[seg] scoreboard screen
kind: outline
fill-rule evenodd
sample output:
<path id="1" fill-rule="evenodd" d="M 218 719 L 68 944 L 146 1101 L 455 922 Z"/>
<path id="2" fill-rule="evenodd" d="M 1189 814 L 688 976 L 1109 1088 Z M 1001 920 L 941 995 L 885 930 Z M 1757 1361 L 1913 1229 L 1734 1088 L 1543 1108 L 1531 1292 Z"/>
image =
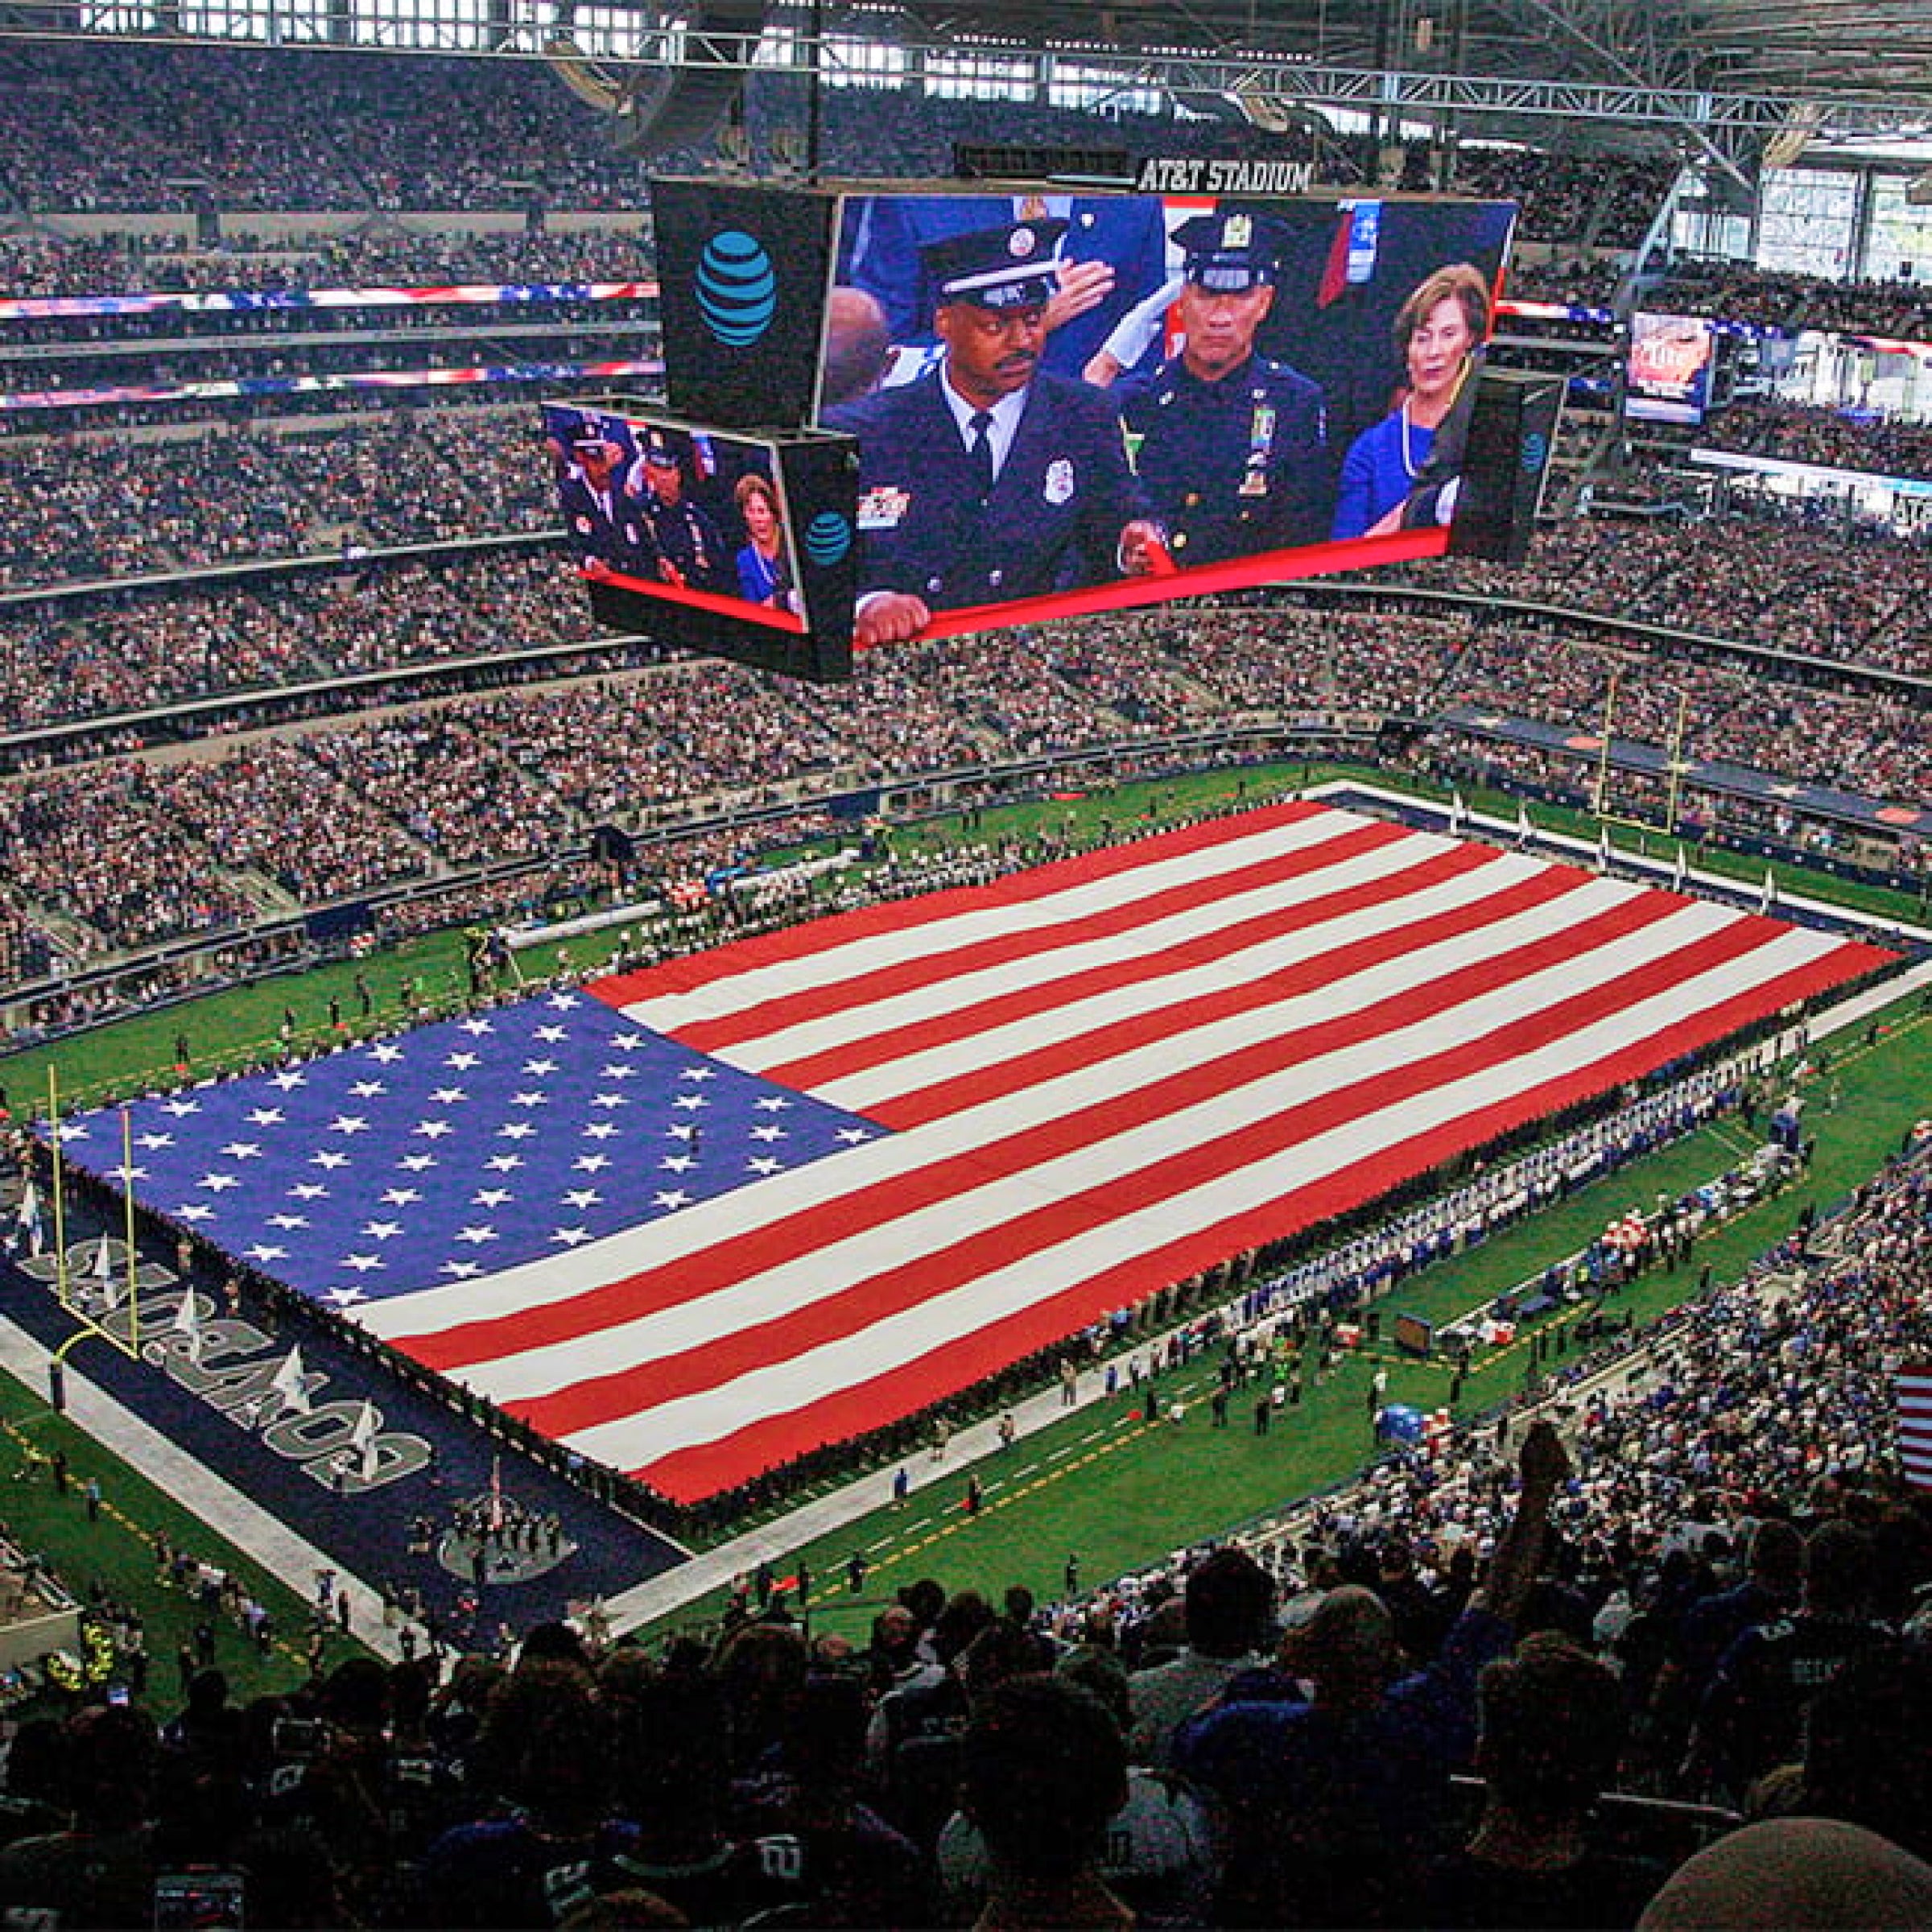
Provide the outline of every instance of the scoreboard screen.
<path id="1" fill-rule="evenodd" d="M 696 427 L 618 399 L 602 402 L 543 405 L 544 427 L 564 532 L 601 622 L 807 677 L 839 677 L 848 669 L 851 599 L 847 519 L 815 506 L 850 482 L 850 452 L 822 438 L 760 439 Z"/>
<path id="2" fill-rule="evenodd" d="M 1689 426 L 1702 423 L 1709 404 L 1715 350 L 1715 334 L 1709 319 L 1640 312 L 1633 316 L 1627 369 L 1625 413 L 1631 420 Z"/>
<path id="3" fill-rule="evenodd" d="M 669 404 L 691 436 L 695 490 L 746 473 L 741 447 L 771 445 L 774 478 L 790 473 L 786 439 L 815 434 L 845 453 L 852 489 L 805 507 L 785 489 L 790 537 L 848 518 L 847 643 L 859 648 L 1117 609 L 1456 551 L 1505 558 L 1521 553 L 1553 439 L 1561 386 L 1527 386 L 1483 367 L 1516 219 L 1513 204 L 1417 198 L 1302 199 L 1104 193 L 784 190 L 696 180 L 652 183 Z M 805 583 L 803 617 L 826 656 L 840 613 Z M 776 632 L 784 609 L 737 617 Z"/>

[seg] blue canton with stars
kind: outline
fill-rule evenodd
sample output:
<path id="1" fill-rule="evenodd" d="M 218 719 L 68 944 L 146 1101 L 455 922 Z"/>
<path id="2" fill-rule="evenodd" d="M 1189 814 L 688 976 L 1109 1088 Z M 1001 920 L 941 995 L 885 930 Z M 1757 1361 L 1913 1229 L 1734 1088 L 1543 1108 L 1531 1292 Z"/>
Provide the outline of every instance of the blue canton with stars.
<path id="1" fill-rule="evenodd" d="M 303 1293 L 343 1307 L 488 1274 L 580 1246 L 885 1133 L 878 1125 L 696 1054 L 586 995 L 560 992 L 286 1067 L 130 1104 L 136 1200 L 187 1224 L 225 1251 Z M 114 1183 L 122 1173 L 122 1114 L 118 1108 L 76 1115 L 61 1126 L 63 1155 Z"/>

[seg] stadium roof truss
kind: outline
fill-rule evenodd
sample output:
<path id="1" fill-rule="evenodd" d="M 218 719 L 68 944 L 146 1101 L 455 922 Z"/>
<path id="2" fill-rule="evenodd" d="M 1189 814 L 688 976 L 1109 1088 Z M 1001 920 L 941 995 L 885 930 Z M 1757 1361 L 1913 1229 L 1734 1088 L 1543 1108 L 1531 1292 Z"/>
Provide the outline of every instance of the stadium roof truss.
<path id="1" fill-rule="evenodd" d="M 1263 96 L 1285 107 L 1363 111 L 1393 122 L 1451 116 L 1463 130 L 1541 139 L 1560 126 L 1566 145 L 1584 145 L 1612 129 L 1649 130 L 1727 166 L 1789 130 L 1831 142 L 1903 139 L 1932 132 L 1932 0 L 1108 0 L 1076 8 L 1059 0 L 770 0 L 767 6 L 677 0 L 476 0 L 473 10 L 443 0 L 420 0 L 421 49 L 530 58 L 572 35 L 604 60 L 664 68 L 741 70 L 754 52 L 765 71 L 809 72 L 821 47 L 829 64 L 851 66 L 854 46 L 870 43 L 898 49 L 909 76 L 976 53 L 991 60 L 1066 62 L 1197 102 Z M 96 19 L 120 38 L 357 45 L 362 10 L 336 0 L 213 0 L 189 14 L 166 0 L 115 0 L 94 13 L 68 0 L 17 0 L 0 6 L 0 35 L 73 35 Z M 385 45 L 399 52 L 411 0 L 390 0 L 381 10 Z M 741 31 L 763 15 L 763 37 Z"/>

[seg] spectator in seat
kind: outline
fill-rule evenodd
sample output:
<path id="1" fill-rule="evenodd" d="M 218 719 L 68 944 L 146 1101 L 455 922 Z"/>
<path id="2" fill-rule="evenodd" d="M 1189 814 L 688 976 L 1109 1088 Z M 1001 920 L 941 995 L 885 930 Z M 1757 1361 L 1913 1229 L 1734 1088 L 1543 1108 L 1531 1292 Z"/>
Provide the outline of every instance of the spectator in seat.
<path id="1" fill-rule="evenodd" d="M 1823 1523 L 1806 1542 L 1803 1600 L 1797 1615 L 1754 1626 L 1736 1638 L 1719 1661 L 1692 1736 L 1687 1769 L 1698 1787 L 1720 1796 L 1741 1798 L 1755 1779 L 1798 1757 L 1804 1714 L 1812 1699 L 1850 1659 L 1886 1640 L 1889 1633 L 1868 1616 L 1872 1549 L 1866 1533 L 1835 1519 Z"/>
<path id="2" fill-rule="evenodd" d="M 1875 1831 L 1920 1858 L 1932 1860 L 1932 1652 L 1919 1641 L 1876 1645 L 1855 1657 L 1818 1694 L 1808 1712 L 1798 1806 L 1804 1814 L 1845 1820 Z"/>
<path id="3" fill-rule="evenodd" d="M 1099 1874 L 1107 1826 L 1128 1796 L 1127 1749 L 1119 1726 L 1093 1695 L 1057 1677 L 1032 1674 L 995 1686 L 976 1710 L 960 1741 L 960 1810 L 984 1839 L 988 1858 L 988 1896 L 975 1925 L 983 1932 L 1046 1926 L 1126 1928 L 1134 1923 L 1133 1912 L 1108 1889 Z"/>
<path id="4" fill-rule="evenodd" d="M 1515 1657 L 1491 1662 L 1480 1678 L 1476 1769 L 1487 1782 L 1486 1806 L 1475 1835 L 1463 1851 L 1435 1862 L 1428 1878 L 1426 1922 L 1438 1927 L 1632 1927 L 1667 1873 L 1655 1860 L 1608 1854 L 1592 1847 L 1587 1831 L 1589 1809 L 1616 1773 L 1626 1726 L 1621 1687 L 1614 1673 L 1564 1637 L 1546 1633 L 1525 1639 Z"/>
<path id="5" fill-rule="evenodd" d="M 1506 1653 L 1541 1558 L 1546 1511 L 1570 1465 L 1554 1429 L 1540 1421 L 1526 1431 L 1520 1454 L 1522 1485 L 1516 1513 L 1498 1543 L 1487 1579 L 1452 1627 L 1439 1657 L 1422 1670 L 1400 1679 L 1394 1622 L 1380 1598 L 1358 1585 L 1334 1590 L 1282 1647 L 1288 1674 L 1313 1684 L 1313 1701 L 1229 1702 L 1187 1723 L 1175 1735 L 1174 1765 L 1212 1796 L 1226 1852 L 1214 1922 L 1223 1925 L 1394 1925 L 1412 1919 L 1424 1860 L 1443 1845 L 1451 1774 L 1469 1765 L 1474 1750 L 1476 1682 L 1483 1665 Z"/>
<path id="6" fill-rule="evenodd" d="M 1212 1854 L 1207 1817 L 1199 1802 L 1173 1777 L 1129 1765 L 1125 1802 L 1108 1822 L 1099 1873 L 1109 1892 L 1126 1904 L 1141 1925 L 1191 1925 L 1201 1923 Z M 949 1897 L 971 1908 L 983 1901 L 989 1880 L 989 1861 L 984 1836 L 963 1813 L 956 1811 L 940 1835 L 936 1855 L 942 1883 Z M 1055 1668 L 1055 1675 L 1092 1694 L 1126 1735 L 1130 1715 L 1129 1677 L 1117 1658 L 1105 1649 L 1085 1645 L 1068 1653 Z"/>
<path id="7" fill-rule="evenodd" d="M 1272 1580 L 1245 1551 L 1228 1547 L 1212 1553 L 1188 1574 L 1183 1591 L 1187 1647 L 1171 1661 L 1141 1671 L 1129 1679 L 1133 1719 L 1130 1743 L 1134 1763 L 1155 1767 L 1168 1765 L 1172 1732 L 1224 1687 L 1237 1672 L 1265 1662 L 1260 1653 L 1268 1637 L 1274 1593 Z"/>

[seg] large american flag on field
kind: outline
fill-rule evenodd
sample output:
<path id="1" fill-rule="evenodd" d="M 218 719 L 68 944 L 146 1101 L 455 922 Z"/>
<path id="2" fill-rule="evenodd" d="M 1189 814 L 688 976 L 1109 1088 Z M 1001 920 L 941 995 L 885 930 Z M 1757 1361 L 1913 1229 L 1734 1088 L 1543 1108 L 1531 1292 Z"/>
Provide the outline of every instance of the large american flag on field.
<path id="1" fill-rule="evenodd" d="M 1521 1123 L 1618 1084 L 1881 962 L 1887 956 L 1829 935 L 1314 804 L 1292 804 L 1179 831 L 969 888 L 827 919 L 261 1076 L 140 1103 L 134 1125 L 142 1197 L 585 1454 L 691 1499 L 920 1407 L 1232 1253 L 1347 1208 Z M 119 1160 L 118 1118 L 72 1126 L 68 1149 L 109 1174 Z"/>
<path id="2" fill-rule="evenodd" d="M 1932 1363 L 1901 1366 L 1896 1373 L 1898 1452 L 1902 1472 L 1909 1487 L 1932 1491 Z"/>

